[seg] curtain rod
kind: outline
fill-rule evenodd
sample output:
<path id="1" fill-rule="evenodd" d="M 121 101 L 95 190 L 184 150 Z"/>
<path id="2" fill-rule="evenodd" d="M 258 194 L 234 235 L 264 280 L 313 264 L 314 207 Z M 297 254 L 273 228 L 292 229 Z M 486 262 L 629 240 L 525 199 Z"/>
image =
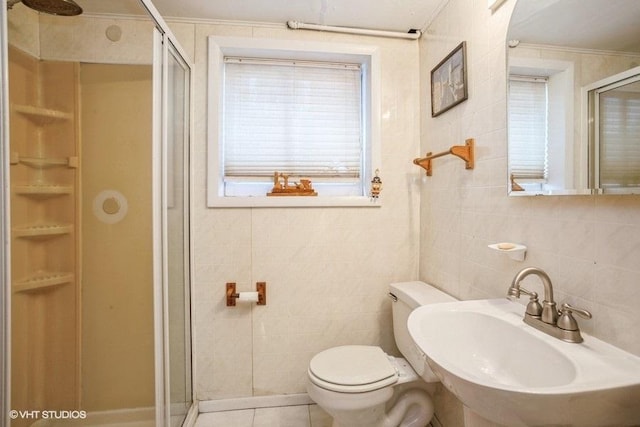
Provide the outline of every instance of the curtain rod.
<path id="1" fill-rule="evenodd" d="M 400 38 L 416 40 L 420 38 L 423 33 L 419 30 L 409 30 L 411 31 L 406 33 L 391 31 L 387 31 L 367 29 L 347 27 L 330 26 L 315 24 L 309 24 L 296 21 L 287 21 L 288 28 L 293 29 L 302 29 L 333 32 L 341 33 L 354 34 L 375 36 L 382 37 Z"/>

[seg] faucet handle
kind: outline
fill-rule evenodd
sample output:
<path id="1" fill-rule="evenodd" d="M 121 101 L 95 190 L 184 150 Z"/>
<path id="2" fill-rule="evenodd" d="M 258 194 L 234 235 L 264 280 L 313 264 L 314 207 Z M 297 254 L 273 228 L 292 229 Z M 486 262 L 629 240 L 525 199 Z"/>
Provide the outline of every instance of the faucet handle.
<path id="1" fill-rule="evenodd" d="M 536 292 L 532 292 L 520 287 L 520 292 L 525 294 L 529 296 L 530 300 L 526 307 L 526 314 L 539 318 L 541 317 L 543 309 L 542 305 L 539 302 L 538 295 Z"/>
<path id="2" fill-rule="evenodd" d="M 564 303 L 561 307 L 560 314 L 557 324 L 559 328 L 569 331 L 575 331 L 579 330 L 577 322 L 572 314 L 575 313 L 581 317 L 586 319 L 590 319 L 593 317 L 589 311 L 569 305 L 568 303 Z"/>
<path id="3" fill-rule="evenodd" d="M 587 310 L 574 307 L 567 303 L 563 303 L 561 307 L 563 312 L 564 311 L 568 311 L 569 313 L 573 312 L 577 314 L 581 317 L 586 319 L 590 319 L 592 318 L 592 314 L 588 311 Z"/>

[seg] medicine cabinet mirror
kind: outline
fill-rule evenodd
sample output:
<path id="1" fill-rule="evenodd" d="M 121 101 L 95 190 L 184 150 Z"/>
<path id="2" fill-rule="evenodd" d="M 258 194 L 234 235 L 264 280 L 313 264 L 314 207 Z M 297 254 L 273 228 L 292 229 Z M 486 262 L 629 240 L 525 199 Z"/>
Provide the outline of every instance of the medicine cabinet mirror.
<path id="1" fill-rule="evenodd" d="M 517 0 L 507 34 L 508 186 L 510 195 L 640 194 L 640 53 L 640 3 L 636 0 L 612 0 L 604 3 L 600 0 Z"/>

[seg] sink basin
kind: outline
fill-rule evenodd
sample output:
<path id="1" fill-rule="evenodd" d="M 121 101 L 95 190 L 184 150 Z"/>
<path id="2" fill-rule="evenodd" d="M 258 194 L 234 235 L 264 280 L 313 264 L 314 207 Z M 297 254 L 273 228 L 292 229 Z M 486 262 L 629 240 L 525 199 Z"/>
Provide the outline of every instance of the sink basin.
<path id="1" fill-rule="evenodd" d="M 409 332 L 428 363 L 441 381 L 472 412 L 489 421 L 511 427 L 524 426 L 640 426 L 640 358 L 583 333 L 584 342 L 579 344 L 565 342 L 542 333 L 523 322 L 525 306 L 505 299 L 452 302 L 419 307 L 411 313 L 408 322 Z"/>

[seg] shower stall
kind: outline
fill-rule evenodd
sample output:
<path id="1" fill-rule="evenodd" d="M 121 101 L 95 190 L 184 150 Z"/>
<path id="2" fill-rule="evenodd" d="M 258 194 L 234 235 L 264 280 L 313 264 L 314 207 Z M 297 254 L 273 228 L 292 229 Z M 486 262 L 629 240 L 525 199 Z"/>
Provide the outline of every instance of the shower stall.
<path id="1" fill-rule="evenodd" d="M 192 402 L 189 203 L 191 68 L 181 47 L 150 0 L 99 1 L 95 0 L 2 0 L 2 106 L 1 135 L 2 281 L 0 373 L 3 387 L 0 426 L 88 426 L 93 425 L 172 426 L 192 423 L 197 411 Z"/>

